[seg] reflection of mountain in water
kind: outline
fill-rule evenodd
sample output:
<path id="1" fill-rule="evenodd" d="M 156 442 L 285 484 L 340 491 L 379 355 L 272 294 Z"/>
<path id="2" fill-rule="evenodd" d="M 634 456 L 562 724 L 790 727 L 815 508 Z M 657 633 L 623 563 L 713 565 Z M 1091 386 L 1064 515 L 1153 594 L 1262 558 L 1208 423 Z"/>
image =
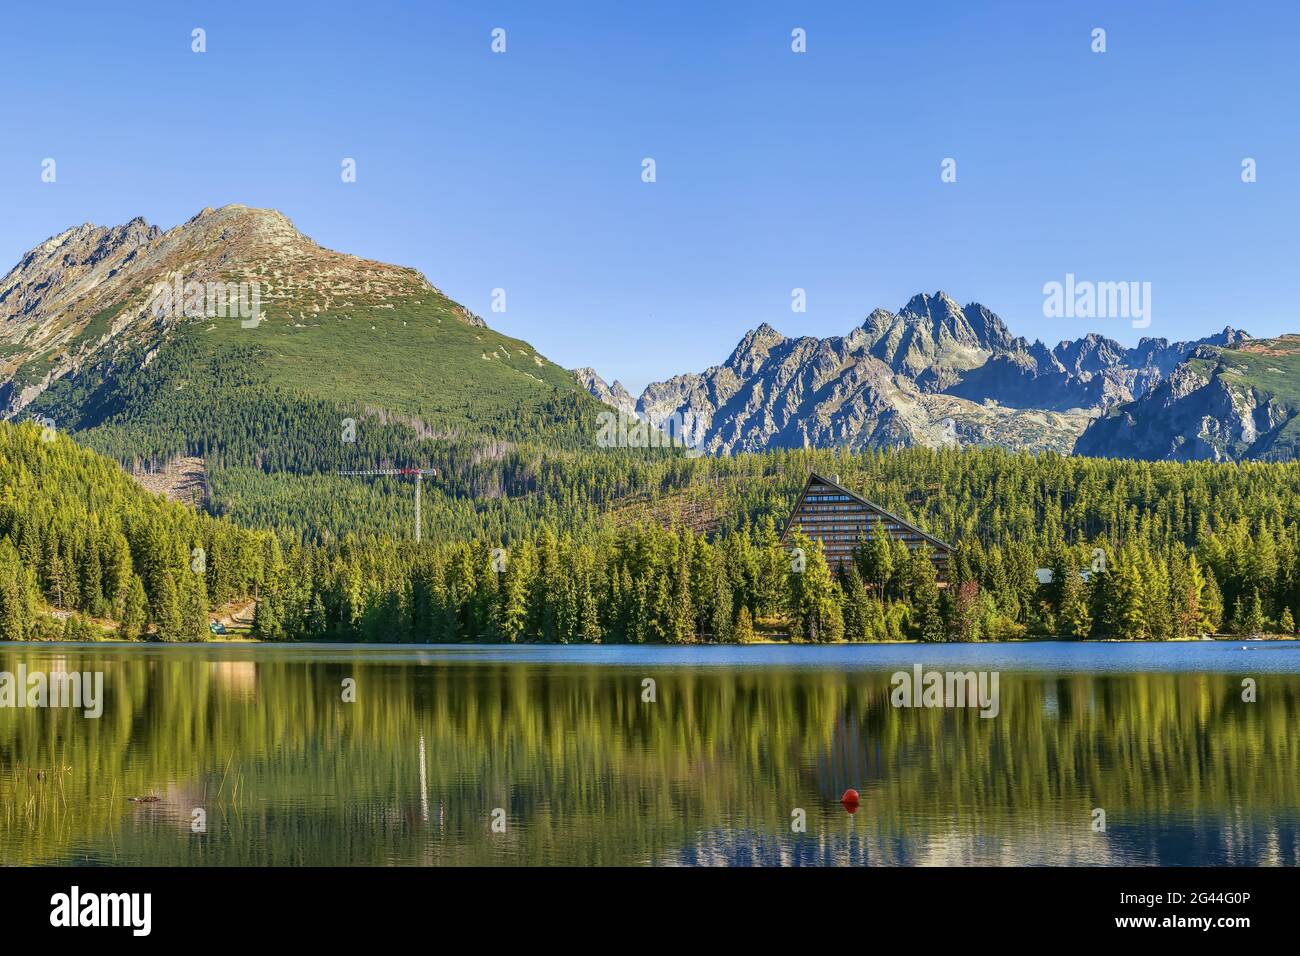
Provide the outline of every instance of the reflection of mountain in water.
<path id="1" fill-rule="evenodd" d="M 810 813 L 809 832 L 800 835 L 747 830 L 712 829 L 698 834 L 694 841 L 653 862 L 660 865 L 703 866 L 1045 866 L 1116 865 L 1197 866 L 1212 858 L 1227 866 L 1294 866 L 1300 863 L 1300 823 L 1293 819 L 1289 824 L 1249 824 L 1216 817 L 1197 822 L 1154 819 L 1109 827 L 1106 834 L 1091 833 L 1077 827 L 1063 826 L 1018 835 L 1014 842 L 956 831 L 932 833 L 920 844 L 879 833 L 861 811 L 853 817 L 832 811 L 816 825 Z"/>

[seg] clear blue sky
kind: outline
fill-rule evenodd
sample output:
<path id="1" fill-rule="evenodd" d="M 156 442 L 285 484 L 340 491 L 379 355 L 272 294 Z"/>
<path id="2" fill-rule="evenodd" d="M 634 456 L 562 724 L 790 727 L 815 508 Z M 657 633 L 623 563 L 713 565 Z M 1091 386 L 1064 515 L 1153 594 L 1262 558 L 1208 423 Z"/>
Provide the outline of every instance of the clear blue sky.
<path id="1" fill-rule="evenodd" d="M 1300 330 L 1294 302 L 1300 204 L 1298 3 L 1204 2 L 650 3 L 368 3 L 236 3 L 24 4 L 7 7 L 0 42 L 0 273 L 37 242 L 75 223 L 119 224 L 139 214 L 166 229 L 205 207 L 234 202 L 278 208 L 323 246 L 419 268 L 436 286 L 565 366 L 590 365 L 637 390 L 648 381 L 723 361 L 744 331 L 766 321 L 787 334 L 844 334 L 878 305 L 895 309 L 920 290 L 988 304 L 1018 333 L 1052 342 L 1096 329 L 1131 344 L 1142 334 L 1189 339 L 1232 324 L 1258 335 Z M 1152 282 L 1152 327 L 1139 333 L 1125 320 L 1044 319 L 1042 285 L 1070 272 L 1088 280 Z M 342 157 L 358 160 L 358 183 L 340 182 Z M 42 158 L 58 160 L 58 183 L 40 183 Z M 489 312 L 492 288 L 507 289 L 508 313 Z M 807 29 L 808 53 L 790 52 L 791 28 Z M 507 54 L 490 53 L 492 28 L 507 29 Z M 1242 158 L 1258 160 L 1258 183 L 1241 183 Z M 193 27 L 207 29 L 208 53 L 190 52 Z M 940 183 L 942 158 L 957 159 L 957 183 Z M 791 288 L 807 289 L 807 313 L 790 311 Z M 1091 53 L 1091 29 L 1107 29 L 1107 53 Z M 658 182 L 641 182 L 641 160 L 656 159 Z"/>

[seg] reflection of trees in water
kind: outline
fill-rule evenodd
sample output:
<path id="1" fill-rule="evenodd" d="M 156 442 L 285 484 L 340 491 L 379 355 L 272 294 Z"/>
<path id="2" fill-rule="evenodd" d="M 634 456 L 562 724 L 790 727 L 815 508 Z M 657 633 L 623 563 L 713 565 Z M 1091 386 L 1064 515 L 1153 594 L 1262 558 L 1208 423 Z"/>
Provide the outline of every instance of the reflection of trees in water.
<path id="1" fill-rule="evenodd" d="M 879 728 L 895 716 L 886 696 L 873 689 L 848 699 L 835 719 L 826 746 L 817 753 L 814 766 L 818 793 L 823 799 L 832 803 L 838 802 L 846 790 L 851 788 L 864 793 L 890 774 L 890 766 L 886 764 Z M 910 746 L 903 744 L 895 747 L 890 755 L 892 766 L 911 761 Z M 874 680 L 884 682 L 884 676 L 879 674 Z"/>
<path id="2" fill-rule="evenodd" d="M 640 701 L 641 668 L 479 664 L 416 666 L 375 663 L 372 656 L 319 662 L 261 647 L 238 668 L 211 667 L 204 656 L 86 654 L 68 666 L 105 670 L 105 715 L 97 722 L 55 710 L 0 712 L 0 861 L 60 861 L 85 846 L 93 859 L 165 863 L 633 863 L 647 861 L 857 862 L 1171 861 L 1296 863 L 1299 675 L 1263 675 L 1257 704 L 1242 705 L 1238 677 L 1199 674 L 1001 675 L 1001 714 L 985 720 L 974 710 L 896 710 L 888 704 L 889 674 L 777 669 L 669 668 L 657 671 L 658 702 Z M 183 827 L 191 800 L 207 804 L 209 833 L 201 838 Z M 58 793 L 19 770 L 68 766 Z M 835 801 L 848 786 L 862 792 L 862 808 L 851 819 Z M 127 796 L 150 793 L 166 798 L 151 811 L 124 803 Z M 790 834 L 790 811 L 808 810 L 808 834 Z M 1090 810 L 1107 809 L 1109 833 L 1091 834 Z M 508 811 L 508 833 L 490 833 L 493 807 Z M 357 703 L 339 700 L 344 677 L 357 679 Z M 15 812 L 35 794 L 45 798 L 34 816 Z M 18 657 L 0 653 L 0 669 L 14 671 Z"/>
<path id="3" fill-rule="evenodd" d="M 837 800 L 848 788 L 863 789 L 868 781 L 876 776 L 867 770 L 872 757 L 862 736 L 860 726 L 852 705 L 848 705 L 835 721 L 828 747 L 816 757 L 815 768 L 818 792 L 823 800 Z"/>

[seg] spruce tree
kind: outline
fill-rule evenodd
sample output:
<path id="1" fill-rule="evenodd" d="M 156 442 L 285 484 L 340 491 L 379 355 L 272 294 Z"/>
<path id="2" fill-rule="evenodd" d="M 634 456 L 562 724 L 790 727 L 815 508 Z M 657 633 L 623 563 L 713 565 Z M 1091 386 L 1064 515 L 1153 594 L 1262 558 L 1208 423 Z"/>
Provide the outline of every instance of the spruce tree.
<path id="1" fill-rule="evenodd" d="M 1200 628 L 1204 633 L 1213 634 L 1218 633 L 1223 623 L 1223 597 L 1213 573 L 1207 570 L 1205 574 L 1205 582 L 1199 607 L 1200 612 L 1199 623 Z"/>
<path id="2" fill-rule="evenodd" d="M 939 642 L 945 639 L 945 626 L 941 615 L 937 579 L 929 547 L 922 545 L 913 551 L 909 562 L 910 606 L 910 623 L 913 636 L 920 641 Z"/>
<path id="3" fill-rule="evenodd" d="M 1148 636 L 1147 625 L 1148 621 L 1143 581 L 1130 551 L 1120 555 L 1115 581 L 1116 619 L 1117 628 L 1114 637 L 1127 640 L 1145 640 Z"/>
<path id="4" fill-rule="evenodd" d="M 132 571 L 123 601 L 119 627 L 120 636 L 128 640 L 136 640 L 141 637 L 148 622 L 148 602 L 141 578 Z"/>
<path id="5" fill-rule="evenodd" d="M 34 624 L 34 606 L 27 579 L 17 551 L 9 540 L 0 538 L 0 640 L 11 641 L 25 640 Z"/>
<path id="6" fill-rule="evenodd" d="M 868 604 L 870 598 L 857 567 L 851 565 L 845 575 L 845 583 L 843 588 L 844 600 L 843 614 L 845 627 L 845 639 L 851 642 L 861 642 L 869 639 L 868 628 Z"/>
<path id="7" fill-rule="evenodd" d="M 1064 585 L 1060 620 L 1065 634 L 1076 639 L 1086 639 L 1091 636 L 1093 625 L 1088 590 L 1077 571 L 1072 571 Z"/>
<path id="8" fill-rule="evenodd" d="M 211 633 L 209 624 L 206 582 L 204 574 L 191 573 L 183 577 L 184 589 L 182 612 L 184 639 L 193 642 L 207 641 Z"/>
<path id="9" fill-rule="evenodd" d="M 678 541 L 678 555 L 673 572 L 671 605 L 668 609 L 668 642 L 677 644 L 691 642 L 695 638 L 694 628 L 695 618 L 690 586 L 691 542 L 689 532 L 683 531 Z"/>
<path id="10" fill-rule="evenodd" d="M 1259 589 L 1256 586 L 1253 590 L 1244 626 L 1245 633 L 1254 636 L 1264 633 L 1267 628 L 1267 622 Z"/>
<path id="11" fill-rule="evenodd" d="M 756 638 L 751 614 L 747 606 L 742 605 L 737 616 L 734 632 L 734 639 L 736 643 L 744 644 L 754 642 Z"/>
<path id="12" fill-rule="evenodd" d="M 735 640 L 732 591 L 726 575 L 719 569 L 715 574 L 715 589 L 713 597 L 711 629 L 714 640 L 721 643 L 731 643 Z"/>
<path id="13" fill-rule="evenodd" d="M 950 633 L 953 640 L 961 642 L 973 642 L 981 639 L 981 622 L 978 614 L 980 591 L 978 583 L 971 578 L 957 585 L 955 595 L 952 599 L 952 607 L 950 621 Z"/>
<path id="14" fill-rule="evenodd" d="M 156 626 L 158 639 L 167 642 L 176 642 L 184 639 L 186 635 L 179 591 L 172 571 L 165 571 L 161 576 L 159 590 L 151 613 Z"/>
<path id="15" fill-rule="evenodd" d="M 1230 625 L 1232 633 L 1240 635 L 1248 633 L 1248 624 L 1245 613 L 1243 609 L 1242 599 L 1239 595 L 1234 602 L 1232 615 Z"/>

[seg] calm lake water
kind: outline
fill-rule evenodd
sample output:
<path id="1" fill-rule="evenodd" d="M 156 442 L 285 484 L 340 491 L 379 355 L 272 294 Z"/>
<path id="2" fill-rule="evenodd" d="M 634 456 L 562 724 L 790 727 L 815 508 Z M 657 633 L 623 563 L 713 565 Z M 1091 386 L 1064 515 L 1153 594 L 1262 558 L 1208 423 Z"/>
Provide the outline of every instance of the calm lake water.
<path id="1" fill-rule="evenodd" d="M 632 865 L 1190 864 L 1295 865 L 1300 862 L 1300 641 L 1184 644 L 1068 644 L 713 647 L 437 647 L 322 645 L 0 645 L 0 672 L 102 671 L 104 712 L 97 720 L 68 709 L 0 708 L 0 864 L 325 865 L 575 864 Z M 924 669 L 998 672 L 998 714 L 984 719 L 975 708 L 897 708 L 891 705 L 891 673 Z M 837 801 L 850 786 L 862 793 L 853 815 Z M 1256 682 L 1257 701 L 1241 700 L 1246 677 Z M 797 809 L 806 816 L 806 832 L 791 832 Z M 1105 810 L 1105 832 L 1094 831 L 1094 809 Z M 654 680 L 655 702 L 642 700 L 645 679 Z M 347 679 L 355 680 L 355 702 L 342 700 Z"/>

